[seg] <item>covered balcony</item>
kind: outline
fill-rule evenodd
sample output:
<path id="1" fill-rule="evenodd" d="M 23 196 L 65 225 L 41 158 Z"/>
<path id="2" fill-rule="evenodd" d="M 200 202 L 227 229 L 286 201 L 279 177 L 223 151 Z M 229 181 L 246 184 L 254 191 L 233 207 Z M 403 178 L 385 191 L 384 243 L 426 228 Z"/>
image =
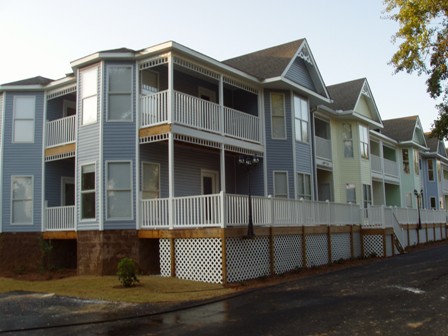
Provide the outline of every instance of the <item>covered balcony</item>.
<path id="1" fill-rule="evenodd" d="M 316 156 L 318 160 L 318 164 L 321 164 L 328 167 L 328 163 L 332 162 L 332 153 L 330 131 L 330 126 L 328 122 L 318 118 L 315 118 L 315 136 Z"/>
<path id="2" fill-rule="evenodd" d="M 140 96 L 139 100 L 140 120 L 140 138 L 170 132 L 243 147 L 247 144 L 261 145 L 262 141 L 261 121 L 259 115 L 259 107 L 258 89 L 236 78 L 220 73 L 219 70 L 213 71 L 189 60 L 172 55 L 144 61 L 140 65 Z"/>
<path id="3" fill-rule="evenodd" d="M 399 169 L 397 160 L 396 149 L 389 147 L 377 142 L 371 141 L 371 167 L 373 176 L 379 179 L 387 179 L 395 181 L 399 179 Z"/>

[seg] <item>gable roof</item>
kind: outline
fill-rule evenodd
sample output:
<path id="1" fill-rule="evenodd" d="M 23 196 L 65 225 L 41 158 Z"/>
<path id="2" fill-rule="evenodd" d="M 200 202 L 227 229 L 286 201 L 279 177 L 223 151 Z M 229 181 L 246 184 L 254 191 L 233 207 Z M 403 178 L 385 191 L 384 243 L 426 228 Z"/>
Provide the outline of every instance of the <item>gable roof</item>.
<path id="1" fill-rule="evenodd" d="M 359 98 L 362 89 L 366 80 L 364 77 L 360 79 L 354 80 L 346 82 L 333 85 L 326 87 L 333 101 L 332 103 L 328 104 L 328 108 L 329 107 L 336 111 L 340 110 L 343 111 L 347 111 L 354 110 Z"/>
<path id="2" fill-rule="evenodd" d="M 283 74 L 305 39 L 300 39 L 295 41 L 272 47 L 240 56 L 223 61 L 222 63 L 233 67 L 256 77 L 262 80 L 269 78 L 279 77 Z"/>
<path id="3" fill-rule="evenodd" d="M 382 120 L 366 78 L 358 79 L 328 86 L 327 89 L 332 100 L 331 102 L 325 105 L 334 113 L 340 116 L 351 116 L 364 121 L 372 125 L 373 128 L 382 128 Z"/>
<path id="4" fill-rule="evenodd" d="M 39 85 L 44 86 L 48 84 L 54 80 L 50 79 L 40 76 L 30 78 L 21 80 L 13 82 L 2 84 L 2 86 L 24 86 Z"/>
<path id="5" fill-rule="evenodd" d="M 435 153 L 438 152 L 439 143 L 439 139 L 438 139 L 434 137 L 430 137 L 430 132 L 426 132 L 424 133 L 427 145 L 430 151 Z"/>
<path id="6" fill-rule="evenodd" d="M 427 150 L 427 146 L 428 147 L 418 115 L 404 117 L 386 120 L 383 121 L 383 125 L 384 127 L 381 131 L 381 133 L 387 136 L 400 142 L 405 142 L 412 143 L 418 146 L 422 147 Z"/>
<path id="7" fill-rule="evenodd" d="M 412 141 L 415 128 L 418 116 L 414 115 L 415 116 L 411 116 L 386 120 L 383 120 L 383 128 L 381 131 L 381 133 L 389 137 L 401 142 L 406 141 Z"/>

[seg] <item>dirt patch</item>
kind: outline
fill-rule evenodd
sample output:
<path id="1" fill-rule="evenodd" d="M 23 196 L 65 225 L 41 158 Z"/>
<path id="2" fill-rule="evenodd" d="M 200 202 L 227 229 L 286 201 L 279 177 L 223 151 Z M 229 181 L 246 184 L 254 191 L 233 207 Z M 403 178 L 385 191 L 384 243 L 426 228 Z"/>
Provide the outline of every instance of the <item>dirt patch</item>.
<path id="1" fill-rule="evenodd" d="M 60 269 L 62 270 L 44 271 L 29 272 L 19 273 L 10 271 L 6 271 L 0 272 L 0 277 L 12 278 L 17 280 L 32 281 L 40 281 L 53 280 L 60 279 L 77 275 L 77 269 Z"/>

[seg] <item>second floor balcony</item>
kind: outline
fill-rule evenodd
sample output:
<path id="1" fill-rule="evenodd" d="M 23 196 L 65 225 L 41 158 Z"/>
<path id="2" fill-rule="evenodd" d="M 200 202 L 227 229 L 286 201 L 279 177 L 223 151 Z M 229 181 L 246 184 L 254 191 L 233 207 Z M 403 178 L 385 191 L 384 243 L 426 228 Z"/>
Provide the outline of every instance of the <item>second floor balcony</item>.
<path id="1" fill-rule="evenodd" d="M 172 91 L 167 90 L 148 95 L 141 95 L 140 100 L 140 108 L 141 118 L 140 127 L 143 128 L 169 123 L 181 125 L 199 130 L 256 143 L 261 143 L 260 118 L 256 116 L 190 95 L 177 91 Z M 168 107 L 172 104 L 171 109 Z"/>
<path id="2" fill-rule="evenodd" d="M 395 161 L 384 158 L 382 158 L 379 156 L 372 154 L 371 155 L 371 165 L 372 173 L 376 173 L 378 175 L 383 175 L 386 177 L 398 178 L 399 174 L 398 163 Z"/>

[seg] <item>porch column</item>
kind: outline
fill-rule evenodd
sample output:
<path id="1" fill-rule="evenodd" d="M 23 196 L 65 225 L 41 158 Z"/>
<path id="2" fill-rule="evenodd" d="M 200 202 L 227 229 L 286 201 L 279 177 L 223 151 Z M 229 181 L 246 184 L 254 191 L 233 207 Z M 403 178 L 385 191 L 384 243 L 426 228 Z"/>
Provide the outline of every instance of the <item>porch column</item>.
<path id="1" fill-rule="evenodd" d="M 220 176 L 221 190 L 224 194 L 226 191 L 226 185 L 225 166 L 225 149 L 224 144 L 221 144 L 220 155 Z"/>
<path id="2" fill-rule="evenodd" d="M 168 58 L 168 99 L 167 103 L 168 113 L 167 119 L 168 117 L 168 123 L 170 124 L 172 123 L 174 118 L 173 119 L 174 110 L 173 112 L 174 106 L 174 82 L 173 84 L 174 79 L 173 58 L 171 52 Z"/>
<path id="3" fill-rule="evenodd" d="M 173 230 L 175 221 L 174 216 L 174 184 L 174 138 L 172 133 L 170 131 L 168 141 L 168 167 L 169 187 L 168 185 L 169 191 L 169 202 L 168 206 L 169 218 L 169 228 Z"/>
<path id="4" fill-rule="evenodd" d="M 220 126 L 219 128 L 222 136 L 223 135 L 225 134 L 225 128 L 224 109 L 224 98 L 223 79 L 223 75 L 220 75 L 219 84 L 219 101 L 220 111 L 219 122 Z"/>

